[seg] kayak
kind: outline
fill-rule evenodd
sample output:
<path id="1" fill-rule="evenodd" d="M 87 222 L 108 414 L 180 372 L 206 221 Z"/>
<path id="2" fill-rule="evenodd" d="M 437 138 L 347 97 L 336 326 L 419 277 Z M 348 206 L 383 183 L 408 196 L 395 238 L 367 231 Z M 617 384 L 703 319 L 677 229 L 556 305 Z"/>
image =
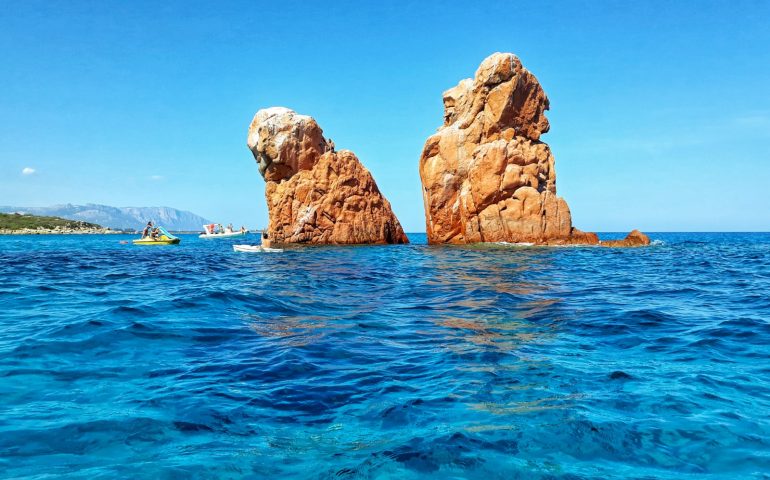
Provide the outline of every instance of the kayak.
<path id="1" fill-rule="evenodd" d="M 282 249 L 263 247 L 260 245 L 233 245 L 233 249 L 237 252 L 263 253 L 279 253 L 284 251 Z"/>
<path id="2" fill-rule="evenodd" d="M 204 239 L 228 238 L 246 235 L 247 232 L 235 231 L 236 232 L 222 233 L 218 233 L 210 234 L 206 233 L 199 235 L 199 238 Z"/>
<path id="3" fill-rule="evenodd" d="M 162 227 L 158 227 L 159 234 L 157 238 L 153 239 L 152 237 L 143 237 L 139 239 L 135 239 L 131 242 L 136 245 L 165 245 L 180 244 L 181 239 L 169 233 L 166 229 Z"/>

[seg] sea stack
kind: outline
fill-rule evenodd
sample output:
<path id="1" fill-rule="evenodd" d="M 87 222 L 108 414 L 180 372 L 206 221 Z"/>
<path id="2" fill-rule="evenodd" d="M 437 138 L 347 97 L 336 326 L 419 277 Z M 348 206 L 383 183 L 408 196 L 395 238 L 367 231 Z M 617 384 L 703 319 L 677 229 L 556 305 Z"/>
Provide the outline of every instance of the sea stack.
<path id="1" fill-rule="evenodd" d="M 596 234 L 583 232 L 573 227 L 570 210 L 565 200 L 556 195 L 556 177 L 553 155 L 548 145 L 540 140 L 541 135 L 548 132 L 550 126 L 544 112 L 549 109 L 549 100 L 535 76 L 523 67 L 518 57 L 510 53 L 495 53 L 482 62 L 473 79 L 462 80 L 458 85 L 444 92 L 444 123 L 437 133 L 428 138 L 420 158 L 419 169 L 422 182 L 428 240 L 431 244 L 452 243 L 501 242 L 547 244 L 601 244 Z M 607 246 L 633 246 L 649 244 L 649 239 L 639 231 L 634 236 Z"/>
<path id="2" fill-rule="evenodd" d="M 313 118 L 282 107 L 271 107 L 257 112 L 249 128 L 247 144 L 259 166 L 259 170 L 266 183 L 265 192 L 269 215 L 268 232 L 274 243 L 335 244 L 405 244 L 408 240 L 389 203 L 380 192 L 371 174 L 362 164 L 353 152 L 346 150 L 335 152 L 331 143 L 324 138 L 322 130 Z"/>

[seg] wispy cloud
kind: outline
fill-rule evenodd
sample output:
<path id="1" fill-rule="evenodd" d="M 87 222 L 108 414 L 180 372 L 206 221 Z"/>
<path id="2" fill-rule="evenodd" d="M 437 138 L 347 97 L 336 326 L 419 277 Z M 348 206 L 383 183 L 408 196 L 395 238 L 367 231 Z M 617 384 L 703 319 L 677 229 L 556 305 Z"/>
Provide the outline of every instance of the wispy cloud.
<path id="1" fill-rule="evenodd" d="M 155 181 L 159 181 L 164 180 L 165 177 L 161 175 L 152 175 L 148 178 L 151 180 Z"/>
<path id="2" fill-rule="evenodd" d="M 609 137 L 588 139 L 584 142 L 578 143 L 570 147 L 573 151 L 586 153 L 597 154 L 637 152 L 643 152 L 649 154 L 660 154 L 673 151 L 684 148 L 690 148 L 703 145 L 707 141 L 696 135 L 680 135 L 673 137 L 663 136 L 659 137 L 621 136 L 614 138 Z"/>
<path id="3" fill-rule="evenodd" d="M 770 132 L 770 111 L 755 111 L 736 116 L 726 116 L 699 123 L 695 122 L 686 129 L 676 130 L 672 132 L 663 132 L 658 129 L 651 129 L 645 132 L 606 137 L 593 137 L 589 136 L 570 146 L 571 150 L 587 153 L 598 154 L 632 152 L 643 152 L 649 154 L 667 154 L 677 151 L 723 143 L 725 134 L 731 138 L 736 139 L 760 136 L 766 137 Z"/>
<path id="4" fill-rule="evenodd" d="M 36 171 L 34 168 L 29 167 L 26 167 L 21 170 L 22 175 L 32 175 L 37 172 Z"/>
<path id="5" fill-rule="evenodd" d="M 755 112 L 747 115 L 736 117 L 733 121 L 736 125 L 740 127 L 753 128 L 765 128 L 770 127 L 770 114 L 763 112 Z"/>

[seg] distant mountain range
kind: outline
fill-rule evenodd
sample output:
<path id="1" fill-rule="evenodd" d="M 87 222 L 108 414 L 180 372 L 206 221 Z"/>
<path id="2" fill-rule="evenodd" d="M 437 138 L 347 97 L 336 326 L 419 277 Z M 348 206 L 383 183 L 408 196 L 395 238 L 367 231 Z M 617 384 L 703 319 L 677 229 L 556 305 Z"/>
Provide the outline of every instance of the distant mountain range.
<path id="1" fill-rule="evenodd" d="M 147 222 L 151 220 L 169 230 L 180 231 L 202 231 L 202 225 L 212 222 L 193 213 L 166 207 L 117 207 L 95 204 L 77 205 L 65 204 L 46 207 L 26 207 L 0 206 L 0 213 L 24 213 L 36 215 L 54 216 L 72 220 L 84 221 L 115 229 L 141 230 Z"/>

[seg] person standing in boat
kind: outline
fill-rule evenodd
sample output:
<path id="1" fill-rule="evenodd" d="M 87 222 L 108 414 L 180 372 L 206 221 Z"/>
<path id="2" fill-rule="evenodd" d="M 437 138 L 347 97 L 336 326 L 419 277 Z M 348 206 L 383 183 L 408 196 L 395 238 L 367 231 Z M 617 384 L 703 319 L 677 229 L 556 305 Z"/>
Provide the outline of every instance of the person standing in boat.
<path id="1" fill-rule="evenodd" d="M 266 230 L 262 230 L 261 246 L 264 248 L 271 248 L 271 239 L 270 239 Z"/>
<path id="2" fill-rule="evenodd" d="M 153 225 L 152 221 L 148 221 L 148 222 L 145 228 L 143 229 L 142 234 L 142 238 L 145 238 L 150 235 L 150 232 L 153 226 Z"/>

